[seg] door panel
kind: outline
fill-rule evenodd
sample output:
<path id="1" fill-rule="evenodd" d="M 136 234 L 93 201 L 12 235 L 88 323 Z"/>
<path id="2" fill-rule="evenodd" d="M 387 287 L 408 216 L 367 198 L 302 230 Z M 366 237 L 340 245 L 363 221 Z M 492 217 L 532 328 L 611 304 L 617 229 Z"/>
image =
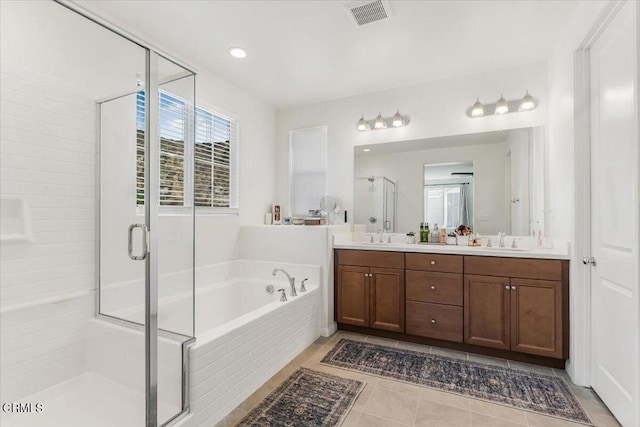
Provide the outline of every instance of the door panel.
<path id="1" fill-rule="evenodd" d="M 404 270 L 370 268 L 370 327 L 380 329 L 400 332 L 404 332 L 404 305 L 405 301 L 404 278 Z"/>
<path id="2" fill-rule="evenodd" d="M 338 266 L 337 296 L 337 305 L 336 322 L 341 323 L 369 327 L 369 280 L 367 276 L 369 272 L 369 268 L 365 267 L 349 266 Z"/>
<path id="3" fill-rule="evenodd" d="M 511 279 L 511 350 L 537 355 L 560 358 L 562 357 L 562 282 L 522 279 Z"/>
<path id="4" fill-rule="evenodd" d="M 626 2 L 620 9 L 590 49 L 591 103 L 591 234 L 591 254 L 595 261 L 591 268 L 592 306 L 592 387 L 624 426 L 639 425 L 638 400 L 638 313 L 639 309 L 638 298 L 638 151 L 637 68 L 638 52 L 636 26 L 638 11 L 636 2 Z"/>
<path id="5" fill-rule="evenodd" d="M 464 342 L 489 347 L 504 349 L 510 349 L 510 324 L 509 320 L 510 312 L 510 282 L 508 277 L 497 277 L 465 275 L 464 284 Z"/>

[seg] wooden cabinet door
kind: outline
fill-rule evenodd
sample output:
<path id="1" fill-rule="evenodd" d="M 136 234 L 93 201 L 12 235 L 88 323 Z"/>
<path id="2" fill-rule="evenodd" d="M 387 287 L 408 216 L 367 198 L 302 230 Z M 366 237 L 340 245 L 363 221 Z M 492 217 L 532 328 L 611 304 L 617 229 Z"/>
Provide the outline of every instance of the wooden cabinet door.
<path id="1" fill-rule="evenodd" d="M 477 345 L 501 349 L 510 349 L 510 278 L 500 277 L 464 275 L 464 342 Z"/>
<path id="2" fill-rule="evenodd" d="M 404 270 L 376 268 L 370 268 L 370 321 L 369 326 L 373 328 L 400 332 L 404 332 L 404 311 L 405 303 Z"/>
<path id="3" fill-rule="evenodd" d="M 517 279 L 511 278 L 511 350 L 536 355 L 562 358 L 563 353 L 562 344 L 562 309 L 561 305 L 562 297 L 562 282 L 525 279 Z"/>
<path id="4" fill-rule="evenodd" d="M 336 322 L 367 327 L 369 326 L 369 267 L 348 266 L 338 265 L 337 290 L 336 303 L 337 307 L 336 312 Z"/>

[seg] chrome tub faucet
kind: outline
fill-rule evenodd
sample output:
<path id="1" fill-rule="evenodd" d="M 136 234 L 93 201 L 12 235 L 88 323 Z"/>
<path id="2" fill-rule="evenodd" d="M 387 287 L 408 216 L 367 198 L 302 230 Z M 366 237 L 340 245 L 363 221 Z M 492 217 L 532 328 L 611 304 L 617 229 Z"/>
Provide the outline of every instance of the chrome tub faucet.
<path id="1" fill-rule="evenodd" d="M 272 271 L 272 276 L 276 276 L 277 272 L 281 272 L 286 275 L 286 276 L 289 281 L 290 287 L 291 287 L 290 296 L 292 297 L 296 297 L 297 295 L 295 287 L 295 277 L 293 277 L 287 272 L 283 269 L 277 268 Z"/>

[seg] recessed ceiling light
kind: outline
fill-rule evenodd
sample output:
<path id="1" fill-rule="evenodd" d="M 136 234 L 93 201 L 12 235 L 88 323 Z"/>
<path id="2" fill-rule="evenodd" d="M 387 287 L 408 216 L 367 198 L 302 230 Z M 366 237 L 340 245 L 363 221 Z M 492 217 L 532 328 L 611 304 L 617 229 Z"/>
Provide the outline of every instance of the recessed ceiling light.
<path id="1" fill-rule="evenodd" d="M 372 150 L 368 148 L 364 148 L 363 151 L 365 152 L 369 152 Z"/>
<path id="2" fill-rule="evenodd" d="M 238 47 L 233 47 L 228 49 L 231 56 L 241 59 L 246 57 L 247 55 L 246 51 L 242 48 Z"/>

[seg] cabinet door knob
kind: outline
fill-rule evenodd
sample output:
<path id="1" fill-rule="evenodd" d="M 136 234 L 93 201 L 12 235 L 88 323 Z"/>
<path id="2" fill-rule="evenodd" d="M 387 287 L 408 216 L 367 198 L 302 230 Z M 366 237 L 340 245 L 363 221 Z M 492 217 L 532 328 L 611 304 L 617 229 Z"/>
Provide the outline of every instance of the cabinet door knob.
<path id="1" fill-rule="evenodd" d="M 511 290 L 516 290 L 516 286 L 511 286 Z"/>
<path id="2" fill-rule="evenodd" d="M 431 261 L 430 263 L 431 265 L 435 265 L 436 263 L 436 261 Z"/>
<path id="3" fill-rule="evenodd" d="M 431 290 L 435 290 L 436 288 L 436 286 L 435 285 L 431 285 L 430 288 Z"/>
<path id="4" fill-rule="evenodd" d="M 431 323 L 434 324 L 436 324 L 436 320 L 435 319 L 431 319 Z"/>
<path id="5" fill-rule="evenodd" d="M 508 286 L 507 284 L 505 287 L 506 290 L 509 290 L 510 288 L 509 284 Z"/>

